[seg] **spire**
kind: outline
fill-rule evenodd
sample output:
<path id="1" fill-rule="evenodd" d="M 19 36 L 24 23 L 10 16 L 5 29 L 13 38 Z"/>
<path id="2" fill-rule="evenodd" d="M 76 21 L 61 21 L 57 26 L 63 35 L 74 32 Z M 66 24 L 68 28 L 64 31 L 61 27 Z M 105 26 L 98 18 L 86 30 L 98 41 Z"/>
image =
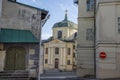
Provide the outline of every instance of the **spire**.
<path id="1" fill-rule="evenodd" d="M 67 18 L 67 14 L 68 10 L 65 10 L 65 16 L 64 20 L 67 21 L 68 19 Z"/>

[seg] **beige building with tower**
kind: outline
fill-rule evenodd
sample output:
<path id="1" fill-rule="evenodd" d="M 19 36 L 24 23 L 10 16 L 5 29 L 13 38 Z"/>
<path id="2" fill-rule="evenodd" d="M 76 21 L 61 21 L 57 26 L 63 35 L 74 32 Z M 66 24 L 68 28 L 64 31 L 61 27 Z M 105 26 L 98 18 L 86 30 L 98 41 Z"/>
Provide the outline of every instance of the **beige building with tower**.
<path id="1" fill-rule="evenodd" d="M 55 23 L 52 29 L 53 29 L 53 36 L 47 40 L 43 43 L 44 49 L 44 68 L 45 72 L 47 70 L 54 70 L 69 71 L 75 70 L 75 66 L 76 68 L 75 63 L 76 65 L 75 56 L 75 42 L 77 34 L 77 24 L 76 24 L 72 22 L 67 19 L 67 14 L 66 12 L 64 20 L 60 21 L 62 22 Z"/>
<path id="2" fill-rule="evenodd" d="M 101 80 L 101 79 L 105 79 L 108 78 L 108 80 L 116 80 L 113 78 L 120 78 L 120 35 L 119 37 L 120 31 L 120 0 L 75 0 L 75 4 L 76 2 L 78 5 L 78 9 L 79 13 L 78 18 L 78 27 L 79 25 L 78 34 L 78 38 L 77 43 L 78 41 L 77 54 L 77 76 L 80 77 L 88 77 L 92 75 Z M 88 36 L 91 35 L 89 40 Z M 87 30 L 91 28 L 93 30 Z M 111 79 L 112 78 L 114 79 Z"/>

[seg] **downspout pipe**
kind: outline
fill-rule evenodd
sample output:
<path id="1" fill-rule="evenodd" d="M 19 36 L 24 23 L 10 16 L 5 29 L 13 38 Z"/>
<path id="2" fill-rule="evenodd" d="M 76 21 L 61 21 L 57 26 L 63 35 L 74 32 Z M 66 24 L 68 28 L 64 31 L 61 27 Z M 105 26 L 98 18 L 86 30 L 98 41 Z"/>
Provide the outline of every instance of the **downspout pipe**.
<path id="1" fill-rule="evenodd" d="M 94 77 L 96 80 L 96 0 L 94 0 Z"/>

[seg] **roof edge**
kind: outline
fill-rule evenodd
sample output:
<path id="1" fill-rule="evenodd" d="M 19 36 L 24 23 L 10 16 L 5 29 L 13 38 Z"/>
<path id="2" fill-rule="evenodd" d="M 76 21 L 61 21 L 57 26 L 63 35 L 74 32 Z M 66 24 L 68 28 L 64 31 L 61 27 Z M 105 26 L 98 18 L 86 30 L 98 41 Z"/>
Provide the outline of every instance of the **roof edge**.
<path id="1" fill-rule="evenodd" d="M 32 8 L 43 11 L 44 13 L 48 13 L 49 11 L 39 8 L 32 6 L 30 6 L 30 5 L 19 2 L 15 1 L 7 0 L 10 2 L 22 5 L 28 7 Z"/>

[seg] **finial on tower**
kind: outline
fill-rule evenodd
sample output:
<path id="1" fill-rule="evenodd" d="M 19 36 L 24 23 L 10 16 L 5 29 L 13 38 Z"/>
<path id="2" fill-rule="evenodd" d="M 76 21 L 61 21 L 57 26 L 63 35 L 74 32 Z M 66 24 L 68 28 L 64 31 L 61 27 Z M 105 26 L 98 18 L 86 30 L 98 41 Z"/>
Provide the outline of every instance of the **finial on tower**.
<path id="1" fill-rule="evenodd" d="M 66 8 L 65 12 L 67 15 L 68 10 Z"/>
<path id="2" fill-rule="evenodd" d="M 65 16 L 64 20 L 68 21 L 67 20 L 67 14 L 68 10 L 66 8 L 65 12 Z"/>

